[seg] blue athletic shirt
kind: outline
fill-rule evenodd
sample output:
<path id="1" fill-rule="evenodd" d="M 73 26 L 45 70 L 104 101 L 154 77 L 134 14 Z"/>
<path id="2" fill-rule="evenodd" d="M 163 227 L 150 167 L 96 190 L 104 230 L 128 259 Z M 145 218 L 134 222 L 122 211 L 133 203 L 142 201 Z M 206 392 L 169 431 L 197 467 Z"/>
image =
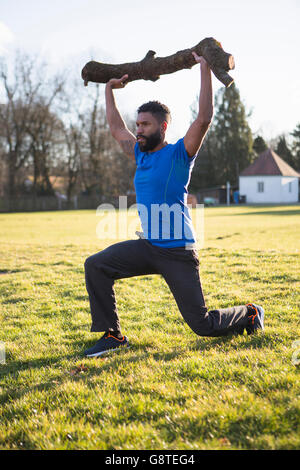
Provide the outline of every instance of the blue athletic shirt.
<path id="1" fill-rule="evenodd" d="M 183 138 L 175 144 L 169 144 L 155 152 L 141 152 L 137 142 L 135 146 L 135 158 L 137 166 L 134 181 L 138 211 L 144 236 L 151 244 L 165 248 L 180 247 L 194 244 L 196 240 L 191 218 L 187 205 L 187 191 L 196 156 L 189 157 L 186 151 Z"/>

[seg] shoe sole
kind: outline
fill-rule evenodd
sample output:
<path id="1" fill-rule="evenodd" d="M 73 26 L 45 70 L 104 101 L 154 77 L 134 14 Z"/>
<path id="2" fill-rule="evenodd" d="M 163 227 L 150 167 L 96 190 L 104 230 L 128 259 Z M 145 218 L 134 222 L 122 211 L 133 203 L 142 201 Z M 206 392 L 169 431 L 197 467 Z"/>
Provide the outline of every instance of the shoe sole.
<path id="1" fill-rule="evenodd" d="M 86 354 L 85 357 L 98 357 L 111 352 L 119 350 L 122 348 L 130 348 L 130 345 L 124 345 L 120 346 L 116 347 L 118 348 L 114 348 L 99 352 L 91 354 Z"/>
<path id="2" fill-rule="evenodd" d="M 255 304 L 253 304 L 256 309 L 258 310 L 258 314 L 259 328 L 262 328 L 260 329 L 264 330 L 264 311 L 263 307 L 259 306 Z"/>

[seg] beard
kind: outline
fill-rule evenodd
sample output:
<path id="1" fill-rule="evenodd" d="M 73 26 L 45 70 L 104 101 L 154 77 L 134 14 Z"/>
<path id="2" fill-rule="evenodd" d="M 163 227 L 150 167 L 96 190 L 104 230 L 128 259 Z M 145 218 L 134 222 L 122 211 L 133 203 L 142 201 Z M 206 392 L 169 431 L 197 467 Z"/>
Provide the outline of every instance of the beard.
<path id="1" fill-rule="evenodd" d="M 143 135 L 139 135 L 139 137 L 143 137 L 145 141 L 146 142 L 138 142 L 139 148 L 141 152 L 143 152 L 152 151 L 155 147 L 161 143 L 162 139 L 162 138 L 159 128 L 158 130 L 149 136 L 147 137 Z"/>

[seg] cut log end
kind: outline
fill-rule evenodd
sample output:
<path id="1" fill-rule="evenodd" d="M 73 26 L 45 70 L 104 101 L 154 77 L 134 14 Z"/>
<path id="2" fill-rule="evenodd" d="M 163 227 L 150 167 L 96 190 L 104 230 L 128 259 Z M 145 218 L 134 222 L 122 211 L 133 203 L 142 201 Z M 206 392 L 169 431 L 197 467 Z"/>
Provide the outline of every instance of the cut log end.
<path id="1" fill-rule="evenodd" d="M 231 70 L 235 69 L 235 63 L 234 58 L 231 54 L 228 61 L 229 70 Z"/>
<path id="2" fill-rule="evenodd" d="M 211 67 L 212 71 L 217 79 L 227 88 L 231 86 L 233 84 L 234 80 L 226 71 L 217 67 Z"/>
<path id="3" fill-rule="evenodd" d="M 234 83 L 234 79 L 228 75 L 228 78 L 225 83 L 224 81 L 223 83 L 226 88 L 228 88 Z"/>

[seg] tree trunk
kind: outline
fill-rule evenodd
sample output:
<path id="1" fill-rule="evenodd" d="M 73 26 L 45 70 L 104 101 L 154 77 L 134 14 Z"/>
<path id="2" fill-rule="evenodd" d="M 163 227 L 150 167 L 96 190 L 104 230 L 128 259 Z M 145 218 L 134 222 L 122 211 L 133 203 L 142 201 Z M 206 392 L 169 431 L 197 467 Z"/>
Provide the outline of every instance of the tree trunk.
<path id="1" fill-rule="evenodd" d="M 15 197 L 16 195 L 16 152 L 12 151 L 8 154 L 9 159 L 8 162 L 9 177 L 8 178 L 8 193 L 9 199 Z"/>
<path id="2" fill-rule="evenodd" d="M 159 79 L 161 75 L 170 74 L 182 69 L 190 68 L 196 64 L 192 51 L 196 52 L 198 55 L 203 56 L 210 66 L 213 74 L 228 88 L 234 81 L 226 71 L 234 69 L 235 65 L 233 56 L 222 49 L 221 44 L 213 38 L 206 38 L 194 47 L 177 52 L 170 56 L 160 58 L 155 56 L 155 52 L 150 50 L 146 55 L 144 59 L 139 62 L 126 63 L 114 65 L 91 61 L 86 64 L 82 70 L 82 77 L 86 86 L 89 81 L 97 83 L 106 83 L 112 78 L 120 78 L 127 73 L 129 78 L 125 82 L 129 82 L 141 79 L 155 81 Z"/>

